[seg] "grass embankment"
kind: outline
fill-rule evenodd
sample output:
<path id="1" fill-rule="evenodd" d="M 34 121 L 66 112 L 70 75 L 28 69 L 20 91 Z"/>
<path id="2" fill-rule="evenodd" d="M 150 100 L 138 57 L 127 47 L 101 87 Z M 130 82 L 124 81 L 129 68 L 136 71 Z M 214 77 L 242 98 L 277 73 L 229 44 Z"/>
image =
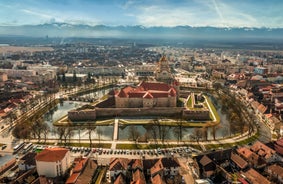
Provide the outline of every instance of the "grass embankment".
<path id="1" fill-rule="evenodd" d="M 58 143 L 57 146 L 63 146 L 78 147 L 90 147 L 90 145 L 90 143 L 72 143 L 66 142 L 68 143 L 61 142 L 63 143 Z M 91 147 L 94 148 L 111 148 L 111 144 L 103 143 L 92 143 L 92 146 Z M 45 145 L 54 145 L 54 143 L 50 143 L 46 142 L 47 143 L 41 142 L 36 143 L 34 144 Z"/>
<path id="2" fill-rule="evenodd" d="M 231 148 L 235 146 L 243 146 L 253 142 L 257 141 L 259 134 L 258 136 L 258 132 L 257 134 L 246 139 L 241 141 L 232 143 L 220 144 L 206 144 L 204 145 L 207 150 L 222 149 L 226 149 Z"/>
<path id="3" fill-rule="evenodd" d="M 188 108 L 192 108 L 192 96 L 190 95 L 187 101 L 186 106 Z"/>
<path id="4" fill-rule="evenodd" d="M 194 121 L 194 122 L 182 120 L 182 121 L 175 119 L 164 118 L 157 121 L 159 121 L 158 124 L 162 126 L 170 126 L 174 127 L 182 125 L 180 126 L 185 127 L 205 127 L 214 126 L 215 124 L 215 122 L 209 121 Z M 153 123 L 152 119 L 119 119 L 119 124 L 128 125 L 158 125 Z"/>
<path id="5" fill-rule="evenodd" d="M 210 99 L 206 96 L 205 95 L 206 101 L 207 99 L 208 104 L 205 103 L 205 104 L 210 106 L 212 112 L 211 111 L 210 113 L 210 118 L 213 119 L 212 114 L 211 113 L 213 113 L 216 119 L 216 123 L 219 124 L 220 122 L 220 117 L 218 113 Z"/>
<path id="6" fill-rule="evenodd" d="M 54 126 L 77 126 L 88 127 L 89 125 L 98 126 L 106 126 L 110 125 L 114 123 L 114 119 L 104 119 L 93 121 L 76 122 L 72 122 L 68 119 L 68 115 L 66 115 L 64 116 L 58 120 L 54 122 L 53 123 Z"/>
<path id="7" fill-rule="evenodd" d="M 178 144 L 173 144 L 175 145 L 164 143 L 166 144 L 118 144 L 116 145 L 116 149 L 150 149 L 163 148 L 167 148 L 182 147 L 186 147 L 188 146 L 193 147 L 197 149 L 200 149 L 200 147 L 195 145 L 183 144 L 181 143 L 177 145 Z"/>

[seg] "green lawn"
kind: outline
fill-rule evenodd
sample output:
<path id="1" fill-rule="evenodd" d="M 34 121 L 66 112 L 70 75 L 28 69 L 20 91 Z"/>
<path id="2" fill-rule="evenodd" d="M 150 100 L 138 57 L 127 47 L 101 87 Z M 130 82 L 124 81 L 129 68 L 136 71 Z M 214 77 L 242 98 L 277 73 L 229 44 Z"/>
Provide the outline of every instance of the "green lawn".
<path id="1" fill-rule="evenodd" d="M 209 98 L 208 97 L 204 97 L 207 99 L 208 104 L 206 105 L 209 105 L 211 108 L 212 112 L 215 116 L 216 120 L 216 122 L 220 123 L 220 119 L 219 115 L 216 110 L 213 104 Z M 212 116 L 211 117 L 212 119 Z"/>
<path id="2" fill-rule="evenodd" d="M 175 145 L 165 143 L 163 144 L 159 144 L 155 145 L 154 143 L 150 144 L 118 144 L 116 145 L 116 149 L 148 149 L 165 148 L 172 148 L 177 147 L 188 146 L 187 144 L 183 144 L 181 143 L 177 145 L 176 143 L 176 145 L 174 144 Z"/>
<path id="3" fill-rule="evenodd" d="M 221 144 L 210 144 L 204 145 L 207 150 L 220 149 L 226 149 L 231 148 L 235 146 L 243 146 L 256 141 L 259 135 L 257 134 L 253 136 L 248 138 L 249 139 L 246 139 L 242 141 L 233 143 Z"/>
<path id="4" fill-rule="evenodd" d="M 186 104 L 187 109 L 188 108 L 192 108 L 192 96 L 190 95 Z"/>

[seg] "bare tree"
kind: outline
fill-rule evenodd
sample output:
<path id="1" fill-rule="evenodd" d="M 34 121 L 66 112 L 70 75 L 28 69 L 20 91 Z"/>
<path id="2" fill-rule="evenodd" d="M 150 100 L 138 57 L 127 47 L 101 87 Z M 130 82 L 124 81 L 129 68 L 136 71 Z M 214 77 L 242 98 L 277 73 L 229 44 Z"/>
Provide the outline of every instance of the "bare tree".
<path id="1" fill-rule="evenodd" d="M 164 145 L 165 138 L 166 139 L 168 137 L 169 133 L 170 127 L 166 126 L 161 126 L 160 130 L 161 130 L 160 134 L 161 136 L 161 140 Z"/>
<path id="2" fill-rule="evenodd" d="M 190 135 L 191 139 L 196 140 L 198 143 L 199 141 L 203 136 L 203 134 L 201 128 L 195 128 L 192 134 Z"/>
<path id="3" fill-rule="evenodd" d="M 89 139 L 90 145 L 90 149 L 92 146 L 92 136 L 91 136 L 93 131 L 97 128 L 90 123 L 88 123 L 88 127 L 87 127 Z"/>
<path id="4" fill-rule="evenodd" d="M 184 131 L 183 127 L 183 123 L 182 119 L 178 119 L 177 123 L 176 121 L 177 126 L 176 127 L 175 126 L 173 130 L 174 134 L 176 137 L 179 143 L 180 140 L 181 141 L 182 141 L 183 135 L 183 131 Z"/>
<path id="5" fill-rule="evenodd" d="M 14 128 L 12 132 L 12 135 L 17 138 L 20 139 L 26 139 L 30 138 L 30 135 L 31 127 L 29 123 L 18 123 Z"/>
<path id="6" fill-rule="evenodd" d="M 66 128 L 64 127 L 56 127 L 54 130 L 54 131 L 58 136 L 58 138 L 59 140 L 61 144 L 64 136 L 65 137 L 66 132 Z"/>
<path id="7" fill-rule="evenodd" d="M 103 131 L 102 131 L 100 126 L 98 126 L 97 131 L 98 138 L 99 144 L 100 146 L 101 136 L 101 135 Z"/>
<path id="8" fill-rule="evenodd" d="M 156 149 L 157 147 L 158 141 L 157 143 L 158 135 L 158 127 L 156 126 L 151 126 L 149 130 L 149 131 L 151 135 L 154 140 L 155 144 Z"/>
<path id="9" fill-rule="evenodd" d="M 44 143 L 46 143 L 48 133 L 50 132 L 50 127 L 45 123 L 44 122 L 42 129 L 43 129 Z"/>
<path id="10" fill-rule="evenodd" d="M 44 126 L 45 122 L 44 124 L 43 119 L 38 119 L 32 124 L 31 129 L 31 133 L 35 136 L 33 137 L 38 139 L 38 142 L 40 142 L 42 133 L 43 133 L 43 129 L 45 125 Z"/>
<path id="11" fill-rule="evenodd" d="M 129 128 L 129 139 L 133 140 L 134 142 L 135 140 L 135 144 L 136 143 L 140 135 L 140 133 L 139 133 L 137 128 L 135 127 L 137 126 L 131 125 Z"/>
<path id="12" fill-rule="evenodd" d="M 213 126 L 212 129 L 213 140 L 216 140 L 216 131 L 221 127 L 219 126 Z"/>
<path id="13" fill-rule="evenodd" d="M 202 132 L 202 138 L 207 141 L 208 139 L 208 128 L 204 126 L 204 128 L 203 126 L 201 130 Z"/>

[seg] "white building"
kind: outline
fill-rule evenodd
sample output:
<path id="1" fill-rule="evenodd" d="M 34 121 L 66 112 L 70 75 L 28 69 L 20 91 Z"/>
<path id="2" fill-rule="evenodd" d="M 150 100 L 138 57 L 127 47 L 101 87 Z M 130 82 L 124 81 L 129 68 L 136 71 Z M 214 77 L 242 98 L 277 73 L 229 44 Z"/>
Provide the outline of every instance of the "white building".
<path id="1" fill-rule="evenodd" d="M 37 171 L 39 176 L 54 177 L 63 175 L 66 171 L 71 165 L 70 158 L 70 153 L 68 149 L 62 148 L 49 148 L 45 149 L 36 156 L 36 163 Z"/>

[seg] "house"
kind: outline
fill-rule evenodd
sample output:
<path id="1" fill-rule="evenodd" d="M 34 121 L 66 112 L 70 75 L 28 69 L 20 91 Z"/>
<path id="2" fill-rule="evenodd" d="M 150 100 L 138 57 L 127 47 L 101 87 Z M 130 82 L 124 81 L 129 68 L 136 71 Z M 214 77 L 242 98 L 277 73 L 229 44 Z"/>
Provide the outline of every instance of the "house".
<path id="1" fill-rule="evenodd" d="M 87 164 L 88 160 L 88 158 L 84 158 L 80 157 L 81 158 L 75 158 L 74 162 L 73 162 L 75 165 L 73 169 L 71 170 L 70 177 L 67 179 L 66 184 L 75 184 L 82 171 L 83 171 Z"/>
<path id="2" fill-rule="evenodd" d="M 110 172 L 110 176 L 112 180 L 113 178 L 115 182 L 116 180 L 116 179 L 121 172 L 123 175 L 127 175 L 126 174 L 128 167 L 129 164 L 132 160 L 125 158 L 115 158 L 111 160 L 110 161 L 109 168 Z"/>
<path id="3" fill-rule="evenodd" d="M 158 183 L 159 184 L 166 184 L 166 183 L 161 175 L 158 174 L 152 177 L 151 176 L 151 181 L 153 184 L 157 183 L 156 184 Z"/>
<path id="4" fill-rule="evenodd" d="M 135 171 L 138 169 L 142 171 L 143 171 L 143 163 L 141 159 L 138 159 L 134 160 L 134 161 L 132 165 L 132 170 Z"/>
<path id="5" fill-rule="evenodd" d="M 272 165 L 267 167 L 266 172 L 267 170 L 267 173 L 274 178 L 275 178 L 281 183 L 283 183 L 283 167 L 282 167 L 278 165 L 274 164 Z"/>
<path id="6" fill-rule="evenodd" d="M 262 159 L 259 158 L 259 154 L 258 156 L 257 154 L 253 152 L 249 149 L 245 147 L 240 147 L 242 148 L 237 149 L 237 153 L 241 156 L 246 160 L 247 160 L 250 165 L 254 167 L 261 167 L 265 166 L 266 162 Z"/>
<path id="7" fill-rule="evenodd" d="M 245 169 L 248 165 L 248 163 L 242 158 L 237 154 L 232 152 L 231 153 L 231 159 L 233 162 L 231 165 L 235 167 L 240 169 L 241 170 Z"/>
<path id="8" fill-rule="evenodd" d="M 169 175 L 171 176 L 175 176 L 180 173 L 178 171 L 180 166 L 174 159 L 170 158 L 161 158 L 151 167 L 150 172 L 152 177 L 156 175 L 157 174 L 159 174 L 161 177 Z"/>
<path id="9" fill-rule="evenodd" d="M 20 164 L 18 165 L 20 170 L 29 170 L 36 167 L 36 164 L 35 159 L 36 153 L 32 152 L 29 152 L 21 158 L 18 163 Z"/>
<path id="10" fill-rule="evenodd" d="M 70 166 L 71 165 L 70 158 L 70 153 L 68 149 L 57 147 L 59 148 L 47 148 L 45 149 L 41 152 L 37 154 L 35 158 L 38 175 L 43 175 L 47 177 L 53 177 L 62 176 Z"/>
<path id="11" fill-rule="evenodd" d="M 110 160 L 109 170 L 112 183 L 122 183 L 124 182 L 132 184 L 145 184 L 149 182 L 156 183 L 165 183 L 166 178 L 170 177 L 174 177 L 179 175 L 179 163 L 175 159 L 171 158 L 149 159 L 143 159 L 145 160 L 137 159 L 133 159 L 133 160 L 125 158 L 114 158 Z"/>
<path id="12" fill-rule="evenodd" d="M 283 155 L 283 138 L 282 138 L 278 140 L 277 140 L 274 145 L 276 151 L 279 155 Z"/>
<path id="13" fill-rule="evenodd" d="M 200 168 L 201 168 L 203 172 L 203 176 L 205 177 L 209 177 L 214 174 L 215 168 L 216 170 L 216 165 L 208 156 L 204 155 L 200 160 L 199 162 L 200 166 Z"/>
<path id="14" fill-rule="evenodd" d="M 97 161 L 90 159 L 88 159 L 87 163 L 86 161 L 86 166 L 84 167 L 80 173 L 76 182 L 76 184 L 80 184 L 91 183 L 92 179 L 93 176 L 96 171 L 97 167 Z"/>
<path id="15" fill-rule="evenodd" d="M 118 177 L 115 179 L 114 184 L 126 184 L 125 178 L 123 174 L 121 173 L 119 173 Z"/>
<path id="16" fill-rule="evenodd" d="M 243 171 L 241 175 L 243 175 L 245 179 L 246 180 L 250 182 L 248 183 L 257 184 L 271 184 L 271 182 L 269 181 L 263 176 L 255 170 L 251 168 L 252 169 L 247 170 L 249 171 L 244 172 Z"/>
<path id="17" fill-rule="evenodd" d="M 264 144 L 259 141 L 256 142 L 252 145 L 250 149 L 255 153 L 265 160 L 267 162 L 272 162 L 281 160 L 277 154 L 276 155 L 276 151 L 270 148 Z"/>
<path id="18" fill-rule="evenodd" d="M 145 176 L 144 175 L 142 171 L 138 169 L 137 170 L 133 172 L 132 176 L 132 180 L 134 180 L 130 183 L 133 184 L 146 184 Z"/>

